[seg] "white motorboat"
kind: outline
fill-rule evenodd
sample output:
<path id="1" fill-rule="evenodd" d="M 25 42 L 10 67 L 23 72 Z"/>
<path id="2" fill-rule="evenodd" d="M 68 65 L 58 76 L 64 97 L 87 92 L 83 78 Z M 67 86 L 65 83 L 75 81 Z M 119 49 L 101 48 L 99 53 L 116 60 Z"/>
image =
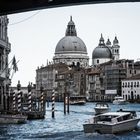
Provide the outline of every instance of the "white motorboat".
<path id="1" fill-rule="evenodd" d="M 85 96 L 71 96 L 70 99 L 70 105 L 85 105 L 86 104 L 86 100 Z"/>
<path id="2" fill-rule="evenodd" d="M 27 120 L 27 116 L 20 114 L 12 115 L 14 114 L 0 114 L 0 124 L 12 124 L 25 123 Z"/>
<path id="3" fill-rule="evenodd" d="M 122 96 L 116 96 L 113 101 L 113 104 L 122 104 L 120 105 L 125 104 L 126 104 L 126 102 L 123 98 Z"/>
<path id="4" fill-rule="evenodd" d="M 94 106 L 95 112 L 96 115 L 104 113 L 109 112 L 110 109 L 108 104 L 103 102 L 99 103 L 96 103 L 95 108 Z"/>
<path id="5" fill-rule="evenodd" d="M 135 111 L 119 111 L 117 112 L 109 112 L 95 116 L 89 120 L 88 121 L 87 123 L 83 124 L 84 132 L 86 133 L 90 133 L 97 132 L 105 134 L 112 134 L 121 133 L 127 131 L 131 131 L 137 128 L 137 125 L 140 119 L 140 118 L 137 118 L 136 113 Z"/>

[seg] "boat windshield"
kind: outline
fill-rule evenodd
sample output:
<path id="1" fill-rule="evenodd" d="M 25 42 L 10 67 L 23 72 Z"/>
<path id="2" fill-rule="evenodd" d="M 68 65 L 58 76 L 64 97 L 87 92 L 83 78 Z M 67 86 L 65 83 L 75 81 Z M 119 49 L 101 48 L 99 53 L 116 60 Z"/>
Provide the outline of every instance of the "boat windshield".
<path id="1" fill-rule="evenodd" d="M 95 120 L 98 121 L 111 122 L 112 119 L 117 117 L 119 116 L 113 115 L 101 115 L 101 117 L 100 115 L 98 119 Z"/>

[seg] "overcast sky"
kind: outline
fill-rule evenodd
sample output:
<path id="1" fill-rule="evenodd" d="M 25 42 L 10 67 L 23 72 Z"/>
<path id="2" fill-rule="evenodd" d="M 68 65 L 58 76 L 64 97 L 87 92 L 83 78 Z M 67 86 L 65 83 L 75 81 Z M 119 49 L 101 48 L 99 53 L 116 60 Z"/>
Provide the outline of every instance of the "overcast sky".
<path id="1" fill-rule="evenodd" d="M 120 46 L 120 59 L 134 59 L 136 62 L 140 57 L 140 3 L 115 3 L 113 4 L 99 4 L 85 5 L 56 8 L 47 9 L 8 15 L 9 19 L 8 34 L 11 45 L 11 52 L 9 56 L 9 62 L 15 54 L 17 62 L 19 59 L 18 66 L 18 71 L 14 75 L 12 79 L 12 86 L 16 86 L 19 79 L 22 86 L 27 86 L 29 81 L 35 83 L 36 70 L 38 66 L 47 65 L 47 59 L 51 62 L 54 55 L 55 48 L 58 42 L 61 38 L 65 36 L 66 28 L 71 16 L 73 17 L 73 20 L 76 26 L 77 36 L 83 40 L 86 45 L 90 61 L 91 66 L 91 61 L 93 49 L 98 46 L 100 36 L 102 32 L 105 42 L 109 38 L 112 42 L 116 34 L 118 38 Z"/>

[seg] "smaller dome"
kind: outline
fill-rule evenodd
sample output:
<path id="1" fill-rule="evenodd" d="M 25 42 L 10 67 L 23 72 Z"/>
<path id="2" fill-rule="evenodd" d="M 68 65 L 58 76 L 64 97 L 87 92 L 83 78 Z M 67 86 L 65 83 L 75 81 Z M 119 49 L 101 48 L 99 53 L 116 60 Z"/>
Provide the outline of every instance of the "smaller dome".
<path id="1" fill-rule="evenodd" d="M 112 58 L 112 54 L 109 48 L 105 46 L 103 47 L 99 47 L 99 46 L 95 48 L 92 54 L 92 59 L 103 58 Z"/>

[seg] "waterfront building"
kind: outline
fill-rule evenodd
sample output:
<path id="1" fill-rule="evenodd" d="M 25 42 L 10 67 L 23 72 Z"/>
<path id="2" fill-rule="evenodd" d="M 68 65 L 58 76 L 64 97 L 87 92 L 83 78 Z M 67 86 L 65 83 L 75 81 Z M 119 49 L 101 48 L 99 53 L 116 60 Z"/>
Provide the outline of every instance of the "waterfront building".
<path id="1" fill-rule="evenodd" d="M 72 66 L 67 70 L 57 74 L 56 80 L 57 84 L 57 96 L 59 97 L 55 97 L 60 101 L 61 100 L 63 100 L 64 94 L 64 93 L 69 94 L 70 97 L 77 96 L 85 97 L 85 99 L 87 95 L 86 94 L 86 70 L 84 68 L 77 66 L 74 65 Z"/>
<path id="2" fill-rule="evenodd" d="M 68 23 L 65 35 L 57 44 L 55 50 L 55 57 L 54 55 L 53 60 L 55 64 L 60 63 L 64 63 L 68 65 L 72 65 L 73 64 L 77 65 L 77 64 L 81 66 L 79 67 L 88 67 L 89 65 L 89 58 L 87 54 L 87 49 L 85 44 L 82 39 L 80 39 L 77 35 L 77 33 L 74 22 L 73 21 L 71 16 L 69 23 L 68 21 Z"/>
<path id="3" fill-rule="evenodd" d="M 88 79 L 88 83 L 86 84 L 88 84 L 87 88 L 88 86 L 89 100 L 90 101 L 101 101 L 102 99 L 101 90 L 101 86 L 100 81 L 101 83 L 100 78 L 100 70 L 96 68 L 89 68 L 88 72 L 87 73 Z"/>
<path id="4" fill-rule="evenodd" d="M 137 74 L 137 75 L 127 78 L 123 80 L 122 81 L 121 85 L 122 91 L 122 95 L 125 100 L 132 100 L 130 101 L 136 100 L 140 100 L 140 74 Z"/>
<path id="5" fill-rule="evenodd" d="M 89 68 L 88 73 L 88 82 L 87 84 L 89 95 L 90 100 L 96 101 L 100 100 L 100 101 L 104 100 L 105 101 L 112 101 L 115 96 L 117 95 L 121 95 L 122 91 L 121 84 L 121 80 L 125 79 L 131 76 L 132 75 L 136 75 L 136 73 L 139 73 L 140 67 L 140 63 L 136 62 L 135 61 L 135 64 L 133 60 L 123 59 L 119 59 L 121 60 L 112 60 L 101 64 L 95 67 Z"/>
<path id="6" fill-rule="evenodd" d="M 37 95 L 40 96 L 40 89 L 42 85 L 45 95 L 49 98 L 50 98 L 53 90 L 57 86 L 55 82 L 56 76 L 58 74 L 63 71 L 64 71 L 68 70 L 68 66 L 64 63 L 60 63 L 56 64 L 50 64 L 46 66 L 43 66 L 37 69 L 36 72 L 36 85 Z"/>
<path id="7" fill-rule="evenodd" d="M 11 50 L 11 44 L 9 42 L 8 36 L 7 34 L 8 20 L 7 16 L 0 16 L 0 110 L 7 110 L 9 108 L 8 105 L 7 100 L 8 102 L 9 92 L 9 86 L 11 83 L 10 78 L 9 80 L 10 72 L 8 66 L 8 56 Z"/>

